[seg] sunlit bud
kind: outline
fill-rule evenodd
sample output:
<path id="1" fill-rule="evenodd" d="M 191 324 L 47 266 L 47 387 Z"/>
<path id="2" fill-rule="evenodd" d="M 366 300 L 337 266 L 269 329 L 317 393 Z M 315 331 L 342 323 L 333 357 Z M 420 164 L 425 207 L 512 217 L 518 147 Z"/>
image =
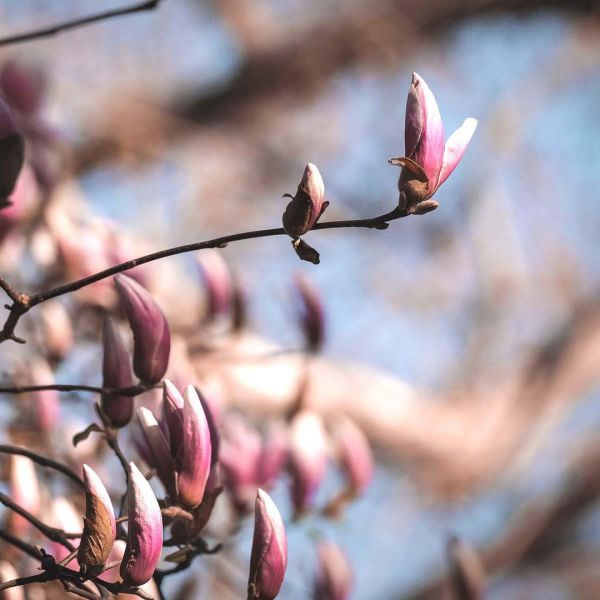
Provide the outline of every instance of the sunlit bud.
<path id="1" fill-rule="evenodd" d="M 103 353 L 103 388 L 126 388 L 133 385 L 133 376 L 131 371 L 130 356 L 118 328 L 113 319 L 107 317 L 104 323 L 102 335 Z M 111 425 L 118 428 L 126 426 L 132 418 L 134 406 L 134 398 L 130 396 L 106 394 L 101 395 L 101 405 L 104 413 L 110 421 Z"/>
<path id="2" fill-rule="evenodd" d="M 73 327 L 69 316 L 63 304 L 56 299 L 40 304 L 38 313 L 40 316 L 43 335 L 43 341 L 49 354 L 52 358 L 59 359 L 64 358 L 71 348 L 73 343 Z"/>
<path id="3" fill-rule="evenodd" d="M 331 542 L 319 542 L 318 547 L 319 570 L 314 585 L 314 600 L 346 600 L 350 595 L 353 585 L 353 569 L 346 555 L 340 547 Z"/>
<path id="4" fill-rule="evenodd" d="M 206 319 L 209 320 L 227 314 L 231 307 L 234 289 L 233 284 L 232 273 L 221 252 L 215 249 L 202 250 L 198 255 L 198 261 L 202 278 L 206 292 Z"/>
<path id="5" fill-rule="evenodd" d="M 5 100 L 0 96 L 0 206 L 5 205 L 8 198 L 13 191 L 24 161 L 24 141 L 22 136 L 18 130 L 16 123 Z"/>
<path id="6" fill-rule="evenodd" d="M 39 516 L 40 506 L 40 490 L 38 480 L 33 462 L 29 458 L 19 455 L 11 455 L 9 461 L 9 495 L 13 501 L 35 516 Z M 20 535 L 26 532 L 30 529 L 31 525 L 25 518 L 11 510 L 8 514 L 8 528 L 16 535 Z"/>
<path id="7" fill-rule="evenodd" d="M 288 458 L 288 443 L 287 428 L 279 423 L 270 422 L 262 443 L 262 449 L 258 458 L 256 481 L 262 488 L 269 488 L 280 473 Z"/>
<path id="8" fill-rule="evenodd" d="M 83 570 L 100 571 L 107 560 L 116 537 L 116 524 L 112 502 L 105 487 L 95 471 L 85 464 L 83 468 L 86 499 L 86 514 L 83 532 L 78 550 L 78 562 Z"/>
<path id="9" fill-rule="evenodd" d="M 456 537 L 452 535 L 448 541 L 447 548 L 448 556 L 450 564 L 450 576 L 453 598 L 453 600 L 481 600 L 484 598 L 485 586 L 485 574 L 481 560 L 474 550 L 468 545 Z"/>
<path id="10" fill-rule="evenodd" d="M 120 569 L 121 576 L 126 584 L 133 586 L 141 586 L 151 578 L 160 559 L 163 540 L 163 529 L 161 512 L 158 502 L 150 485 L 133 462 L 129 462 L 129 480 L 127 492 L 127 507 L 128 521 L 127 544 Z"/>
<path id="11" fill-rule="evenodd" d="M 32 392 L 30 396 L 33 404 L 33 414 L 35 417 L 35 423 L 39 430 L 46 433 L 52 432 L 55 428 L 60 418 L 60 401 L 58 392 L 55 390 L 43 390 L 36 392 Z M 47 362 L 43 360 L 36 360 L 31 364 L 30 377 L 31 385 L 50 385 L 54 383 L 54 375 Z"/>
<path id="12" fill-rule="evenodd" d="M 184 390 L 183 425 L 183 455 L 179 471 L 178 482 L 179 500 L 188 507 L 195 507 L 202 501 L 211 465 L 211 436 L 205 413 L 195 388 L 190 385 Z"/>
<path id="13" fill-rule="evenodd" d="M 285 231 L 293 238 L 297 238 L 312 229 L 329 203 L 324 201 L 324 182 L 318 169 L 313 163 L 308 163 L 306 167 L 302 178 L 295 196 L 292 199 L 287 206 L 282 219 Z"/>
<path id="14" fill-rule="evenodd" d="M 3 559 L 0 563 L 0 584 L 17 579 L 19 576 L 13 565 Z M 24 588 L 19 586 L 0 591 L 0 600 L 25 600 Z"/>
<path id="15" fill-rule="evenodd" d="M 300 515 L 311 506 L 316 493 L 325 476 L 327 464 L 327 443 L 326 436 L 322 421 L 319 415 L 313 412 L 305 410 L 296 415 L 291 424 L 290 466 L 292 478 L 292 486 L 291 491 L 292 499 L 297 515 Z"/>
<path id="16" fill-rule="evenodd" d="M 127 315 L 134 337 L 133 367 L 136 374 L 143 382 L 156 383 L 164 376 L 168 365 L 171 344 L 169 327 L 163 312 L 152 298 L 146 289 L 132 279 L 121 274 L 114 277 L 116 287 Z"/>
<path id="17" fill-rule="evenodd" d="M 0 86 L 2 93 L 8 102 L 15 110 L 25 114 L 30 114 L 36 112 L 40 106 L 46 87 L 46 77 L 41 69 L 33 65 L 26 64 L 16 60 L 10 60 L 5 62 L 0 71 Z"/>
<path id="18" fill-rule="evenodd" d="M 444 128 L 435 97 L 424 80 L 414 72 L 407 100 L 405 120 L 405 156 L 397 159 L 391 159 L 391 163 L 403 167 L 399 182 L 399 188 L 401 195 L 401 203 L 407 203 L 412 209 L 421 202 L 431 197 L 452 172 L 462 158 L 477 125 L 477 120 L 470 118 L 466 119 L 461 127 L 454 132 L 444 144 Z M 427 212 L 428 206 L 423 206 L 420 214 Z"/>
<path id="19" fill-rule="evenodd" d="M 350 419 L 341 417 L 333 429 L 338 452 L 338 456 L 352 492 L 356 494 L 362 493 L 371 481 L 373 474 L 373 460 L 371 448 L 365 435 L 359 427 Z"/>
<path id="20" fill-rule="evenodd" d="M 281 516 L 276 506 L 268 494 L 260 488 L 257 493 L 255 507 L 255 521 L 248 586 L 248 600 L 271 600 L 277 597 L 284 579 L 287 565 L 287 537 Z"/>
<path id="21" fill-rule="evenodd" d="M 304 335 L 307 350 L 315 352 L 321 349 L 324 341 L 325 321 L 322 297 L 319 291 L 309 279 L 301 273 L 297 273 L 295 277 L 295 289 L 298 296 L 299 302 L 298 318 Z"/>

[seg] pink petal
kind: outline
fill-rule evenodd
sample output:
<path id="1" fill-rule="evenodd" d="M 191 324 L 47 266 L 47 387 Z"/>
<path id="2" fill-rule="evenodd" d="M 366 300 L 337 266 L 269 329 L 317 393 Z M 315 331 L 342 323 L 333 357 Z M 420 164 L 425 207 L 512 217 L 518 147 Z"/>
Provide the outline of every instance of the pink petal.
<path id="1" fill-rule="evenodd" d="M 471 118 L 467 118 L 464 122 L 448 139 L 445 146 L 443 163 L 435 189 L 437 190 L 453 171 L 460 161 L 474 133 L 478 123 L 477 119 Z"/>

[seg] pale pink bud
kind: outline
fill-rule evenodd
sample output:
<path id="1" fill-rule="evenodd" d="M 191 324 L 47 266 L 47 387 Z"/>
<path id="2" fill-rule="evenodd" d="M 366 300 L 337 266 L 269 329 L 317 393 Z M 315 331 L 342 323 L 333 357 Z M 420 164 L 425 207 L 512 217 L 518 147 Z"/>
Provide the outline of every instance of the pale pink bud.
<path id="1" fill-rule="evenodd" d="M 19 576 L 14 566 L 5 560 L 0 560 L 0 584 L 17 579 Z M 24 588 L 20 586 L 4 590 L 0 592 L 0 600 L 25 600 Z"/>
<path id="2" fill-rule="evenodd" d="M 452 134 L 445 144 L 443 124 L 435 98 L 425 81 L 414 72 L 407 100 L 405 120 L 405 156 L 397 159 L 390 159 L 392 163 L 403 167 L 399 182 L 400 191 L 414 207 L 419 203 L 431 198 L 440 186 L 448 177 L 460 161 L 468 145 L 477 125 L 477 120 L 470 118 L 466 119 L 461 127 Z M 425 209 L 419 214 L 424 214 Z"/>
<path id="3" fill-rule="evenodd" d="M 353 570 L 348 558 L 344 551 L 337 545 L 331 542 L 323 542 L 318 543 L 319 570 L 314 585 L 314 600 L 346 600 L 350 595 L 353 585 Z"/>
<path id="4" fill-rule="evenodd" d="M 183 423 L 184 401 L 183 397 L 175 385 L 169 379 L 165 379 L 163 383 L 163 400 L 162 404 L 163 418 L 161 425 L 163 425 L 163 431 L 168 438 L 170 443 L 171 454 L 176 462 L 181 463 L 183 455 Z"/>
<path id="5" fill-rule="evenodd" d="M 78 511 L 74 507 L 72 503 L 62 496 L 53 498 L 50 507 L 51 511 L 51 515 L 49 524 L 70 533 L 76 533 L 81 531 L 81 517 Z M 70 552 L 66 547 L 56 541 L 51 544 L 51 553 L 58 562 L 69 556 Z M 66 566 L 77 570 L 78 566 L 77 558 L 73 558 Z M 70 541 L 76 547 L 80 544 L 80 539 L 74 539 Z"/>
<path id="6" fill-rule="evenodd" d="M 134 335 L 134 343 L 133 364 L 136 375 L 144 382 L 157 383 L 164 375 L 168 366 L 171 341 L 169 328 L 164 314 L 145 288 L 127 276 L 117 274 L 114 278 L 116 287 L 127 315 L 128 320 Z"/>
<path id="7" fill-rule="evenodd" d="M 72 347 L 73 343 L 73 327 L 69 316 L 63 304 L 57 300 L 51 300 L 40 305 L 38 311 L 40 316 L 43 334 L 43 341 L 50 356 L 57 359 L 63 359 Z"/>
<path id="8" fill-rule="evenodd" d="M 33 404 L 33 414 L 35 417 L 35 423 L 39 430 L 46 433 L 52 432 L 55 428 L 60 418 L 60 402 L 59 393 L 55 390 L 43 390 L 36 392 L 32 392 L 30 397 Z M 48 363 L 43 360 L 36 360 L 31 364 L 30 379 L 32 385 L 45 385 L 54 383 L 54 375 Z"/>
<path id="9" fill-rule="evenodd" d="M 10 60 L 4 63 L 0 72 L 0 85 L 3 95 L 11 106 L 16 110 L 22 113 L 31 114 L 35 112 L 39 109 L 46 87 L 46 78 L 41 68 L 34 65 L 26 64 L 16 60 Z"/>
<path id="10" fill-rule="evenodd" d="M 87 464 L 83 468 L 86 499 L 86 514 L 83 532 L 78 550 L 78 561 L 81 568 L 93 571 L 100 571 L 107 560 L 116 537 L 116 524 L 113 506 L 107 491 L 97 474 Z"/>
<path id="11" fill-rule="evenodd" d="M 312 229 L 329 203 L 324 201 L 324 182 L 318 169 L 313 163 L 308 163 L 305 170 L 296 194 L 287 206 L 282 219 L 285 231 L 293 238 L 297 238 Z"/>
<path id="12" fill-rule="evenodd" d="M 9 461 L 9 494 L 12 500 L 21 506 L 30 513 L 35 516 L 39 516 L 40 506 L 40 489 L 34 465 L 32 461 L 28 458 L 20 455 L 11 455 Z M 15 534 L 19 536 L 30 530 L 31 524 L 25 518 L 10 510 L 8 520 L 8 527 Z"/>
<path id="13" fill-rule="evenodd" d="M 211 465 L 211 436 L 205 413 L 195 388 L 190 385 L 184 390 L 183 427 L 182 435 L 183 441 L 183 455 L 178 480 L 179 500 L 188 507 L 195 507 L 202 501 Z"/>
<path id="14" fill-rule="evenodd" d="M 260 488 L 257 493 L 255 507 L 255 521 L 248 586 L 248 600 L 272 600 L 277 597 L 284 579 L 287 565 L 287 537 L 281 516 L 276 506 L 268 494 Z"/>
<path id="15" fill-rule="evenodd" d="M 447 550 L 451 569 L 450 578 L 454 600 L 480 600 L 484 599 L 486 579 L 482 561 L 473 548 L 455 536 L 451 536 L 447 545 Z"/>
<path id="16" fill-rule="evenodd" d="M 231 271 L 221 252 L 214 249 L 202 250 L 198 255 L 198 262 L 205 287 L 207 304 L 206 315 L 206 319 L 212 319 L 218 316 L 227 314 L 231 308 L 234 290 L 233 281 Z"/>
<path id="17" fill-rule="evenodd" d="M 325 321 L 322 297 L 319 291 L 309 279 L 301 273 L 297 273 L 295 277 L 295 289 L 297 293 L 299 301 L 299 306 L 298 317 L 306 342 L 306 348 L 311 351 L 317 351 L 323 346 L 325 331 Z"/>
<path id="18" fill-rule="evenodd" d="M 159 504 L 150 485 L 133 462 L 129 462 L 129 480 L 127 492 L 127 507 L 128 521 L 127 544 L 120 570 L 121 577 L 127 585 L 138 586 L 145 584 L 151 578 L 160 559 L 163 540 L 163 530 L 162 517 Z"/>
<path id="19" fill-rule="evenodd" d="M 291 424 L 290 466 L 292 478 L 292 500 L 297 514 L 299 515 L 311 506 L 317 491 L 325 476 L 327 464 L 327 442 L 324 427 L 320 416 L 316 413 L 306 410 L 296 414 Z"/>
<path id="20" fill-rule="evenodd" d="M 113 319 L 107 317 L 104 323 L 102 335 L 103 353 L 103 388 L 126 388 L 133 385 L 133 376 L 131 371 L 130 356 L 118 328 Z M 111 425 L 118 428 L 126 426 L 132 418 L 134 406 L 134 400 L 132 396 L 101 394 L 101 405 L 104 413 L 110 421 Z"/>
<path id="21" fill-rule="evenodd" d="M 7 104 L 4 99 L 0 96 L 0 205 L 6 205 L 6 201 L 13 191 L 24 161 L 24 141 L 22 136 L 18 130 L 16 123 Z"/>
<path id="22" fill-rule="evenodd" d="M 371 481 L 373 474 L 373 460 L 371 448 L 365 435 L 362 431 L 354 422 L 347 418 L 340 418 L 334 429 L 334 436 L 337 443 L 338 455 L 352 492 L 357 494 L 362 493 Z"/>

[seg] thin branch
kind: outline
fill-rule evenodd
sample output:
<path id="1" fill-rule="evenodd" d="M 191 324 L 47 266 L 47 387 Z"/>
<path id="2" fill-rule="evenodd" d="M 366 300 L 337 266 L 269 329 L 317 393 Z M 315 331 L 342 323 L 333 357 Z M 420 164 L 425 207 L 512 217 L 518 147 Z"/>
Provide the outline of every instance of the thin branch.
<path id="1" fill-rule="evenodd" d="M 145 385 L 141 384 L 124 388 L 106 388 L 102 387 L 76 384 L 45 384 L 43 385 L 19 386 L 14 386 L 0 387 L 0 394 L 21 394 L 49 390 L 53 390 L 63 392 L 71 392 L 78 391 L 95 393 L 107 395 L 115 395 L 133 397 L 148 391 L 149 387 Z"/>
<path id="2" fill-rule="evenodd" d="M 147 0 L 131 6 L 102 12 L 47 27 L 34 31 L 7 37 L 0 39 L 0 46 L 15 44 L 55 35 L 65 31 L 88 25 L 97 22 L 148 10 L 152 10 L 156 8 L 161 0 Z"/>
<path id="3" fill-rule="evenodd" d="M 83 488 L 84 484 L 83 480 L 73 471 L 67 466 L 59 462 L 35 453 L 27 449 L 16 446 L 0 444 L 0 453 L 25 456 L 29 458 L 34 462 L 44 467 L 53 469 L 62 473 L 73 481 L 79 486 Z"/>
<path id="4" fill-rule="evenodd" d="M 70 551 L 75 550 L 75 546 L 68 540 L 63 530 L 49 526 L 38 519 L 32 514 L 15 502 L 8 496 L 0 491 L 0 502 L 12 510 L 20 515 L 29 522 L 49 539 L 64 546 Z M 78 533 L 75 537 L 79 537 Z"/>
<path id="5" fill-rule="evenodd" d="M 4 529 L 0 529 L 0 539 L 2 539 L 6 542 L 16 547 L 33 558 L 38 560 L 42 560 L 45 555 L 41 550 L 34 546 L 16 537 L 6 530 Z"/>

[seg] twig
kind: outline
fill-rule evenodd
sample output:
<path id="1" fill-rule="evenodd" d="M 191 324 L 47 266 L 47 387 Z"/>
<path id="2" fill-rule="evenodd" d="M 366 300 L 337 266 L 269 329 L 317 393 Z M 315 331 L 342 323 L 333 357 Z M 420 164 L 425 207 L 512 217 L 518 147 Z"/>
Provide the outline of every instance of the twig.
<path id="1" fill-rule="evenodd" d="M 46 384 L 42 385 L 20 386 L 14 386 L 0 387 L 0 394 L 21 394 L 48 390 L 52 390 L 64 392 L 71 392 L 78 391 L 89 392 L 107 395 L 116 395 L 132 397 L 136 396 L 150 389 L 148 386 L 141 384 L 124 388 L 105 388 L 97 386 L 93 386 L 76 384 Z"/>
<path id="2" fill-rule="evenodd" d="M 98 13 L 85 17 L 54 25 L 30 32 L 16 35 L 0 39 L 0 46 L 25 42 L 41 38 L 55 35 L 65 31 L 94 23 L 116 17 L 128 15 L 143 11 L 155 9 L 161 0 L 146 0 L 146 1 L 130 6 Z"/>
<path id="3" fill-rule="evenodd" d="M 283 227 L 245 232 L 224 236 L 210 240 L 174 247 L 143 256 L 114 266 L 84 278 L 58 286 L 47 291 L 32 295 L 17 292 L 4 281 L 3 290 L 11 289 L 13 304 L 5 307 L 10 311 L 3 329 L 0 333 L 0 343 L 9 339 L 17 341 L 23 341 L 15 336 L 14 331 L 19 319 L 33 307 L 48 300 L 70 293 L 97 282 L 140 265 L 171 256 L 204 249 L 224 247 L 230 243 L 250 239 L 287 235 Z M 366 219 L 346 220 L 317 223 L 312 230 L 348 228 L 359 228 L 386 229 L 390 221 L 408 216 L 412 213 L 397 206 L 391 211 L 376 217 Z"/>
<path id="4" fill-rule="evenodd" d="M 16 537 L 6 530 L 4 529 L 0 529 L 0 538 L 4 540 L 8 543 L 16 547 L 33 558 L 38 560 L 42 560 L 45 555 L 40 549 Z"/>
<path id="5" fill-rule="evenodd" d="M 75 546 L 67 539 L 67 536 L 63 530 L 49 526 L 44 523 L 25 509 L 15 502 L 8 496 L 0 491 L 0 502 L 12 510 L 20 515 L 28 521 L 49 539 L 64 546 L 70 551 L 75 550 Z M 80 534 L 68 534 L 74 537 L 80 537 Z"/>
<path id="6" fill-rule="evenodd" d="M 64 464 L 54 460 L 35 453 L 24 448 L 10 445 L 0 444 L 0 453 L 25 456 L 41 466 L 59 471 L 69 478 L 81 487 L 84 487 L 84 482 L 77 474 Z"/>

